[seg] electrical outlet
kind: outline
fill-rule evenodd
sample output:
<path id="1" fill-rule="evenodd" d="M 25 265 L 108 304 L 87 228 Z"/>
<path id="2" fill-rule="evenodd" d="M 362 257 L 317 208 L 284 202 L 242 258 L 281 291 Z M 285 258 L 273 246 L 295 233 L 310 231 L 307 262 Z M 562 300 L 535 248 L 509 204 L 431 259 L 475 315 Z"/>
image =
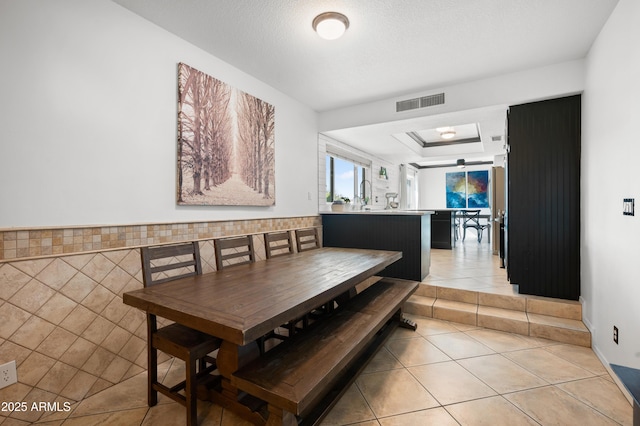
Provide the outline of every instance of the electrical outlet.
<path id="1" fill-rule="evenodd" d="M 617 345 L 619 341 L 619 332 L 617 327 L 615 325 L 613 328 L 613 340 Z"/>
<path id="2" fill-rule="evenodd" d="M 15 361 L 11 361 L 11 362 L 0 365 L 0 389 L 8 386 L 17 382 L 17 377 L 16 366 Z"/>
<path id="3" fill-rule="evenodd" d="M 624 199 L 623 200 L 623 215 L 634 216 L 634 205 L 635 203 L 633 198 L 626 198 Z"/>

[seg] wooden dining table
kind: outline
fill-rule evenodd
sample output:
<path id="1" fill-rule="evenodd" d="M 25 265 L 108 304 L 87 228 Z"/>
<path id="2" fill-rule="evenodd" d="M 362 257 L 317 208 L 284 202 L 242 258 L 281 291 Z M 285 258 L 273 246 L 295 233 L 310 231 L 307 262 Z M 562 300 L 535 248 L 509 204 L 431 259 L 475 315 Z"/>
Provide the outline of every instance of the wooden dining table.
<path id="1" fill-rule="evenodd" d="M 196 276 L 181 279 L 125 293 L 123 297 L 124 303 L 160 317 L 170 320 L 222 339 L 222 343 L 216 358 L 221 381 L 218 387 L 209 391 L 199 390 L 198 394 L 236 412 L 240 416 L 255 423 L 261 422 L 259 416 L 241 400 L 238 390 L 230 383 L 231 375 L 244 363 L 250 344 L 283 324 L 300 318 L 311 311 L 352 291 L 357 284 L 375 275 L 402 257 L 402 252 L 362 249 L 324 247 L 319 249 L 279 257 Z"/>

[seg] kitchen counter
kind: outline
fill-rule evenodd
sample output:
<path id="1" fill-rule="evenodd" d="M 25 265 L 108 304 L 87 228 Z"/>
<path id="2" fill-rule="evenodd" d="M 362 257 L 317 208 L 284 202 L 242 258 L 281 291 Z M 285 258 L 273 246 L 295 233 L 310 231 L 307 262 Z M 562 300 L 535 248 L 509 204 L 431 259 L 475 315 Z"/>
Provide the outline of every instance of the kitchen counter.
<path id="1" fill-rule="evenodd" d="M 357 248 L 402 251 L 403 258 L 389 266 L 377 275 L 389 277 L 421 281 L 428 275 L 430 266 L 431 228 L 431 211 L 423 210 L 393 210 L 386 210 L 327 212 L 320 212 L 323 226 L 323 245 L 329 247 Z"/>
<path id="2" fill-rule="evenodd" d="M 350 214 L 379 215 L 411 215 L 418 216 L 432 214 L 434 213 L 434 211 L 426 210 L 404 210 L 392 209 L 386 210 L 382 209 L 360 210 L 349 210 L 345 209 L 344 211 L 330 211 L 320 212 L 321 215 L 328 214 Z"/>

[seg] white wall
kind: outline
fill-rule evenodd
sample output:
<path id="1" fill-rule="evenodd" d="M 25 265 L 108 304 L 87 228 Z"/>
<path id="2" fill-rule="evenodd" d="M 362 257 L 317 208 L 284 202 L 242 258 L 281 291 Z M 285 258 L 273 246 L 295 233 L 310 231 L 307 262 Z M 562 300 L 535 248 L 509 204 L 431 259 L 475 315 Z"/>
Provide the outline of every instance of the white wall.
<path id="1" fill-rule="evenodd" d="M 0 55 L 2 62 L 0 85 L 0 228 L 77 225 L 97 225 L 298 216 L 317 214 L 317 115 L 311 109 L 152 24 L 109 0 L 0 1 Z M 276 113 L 276 207 L 185 207 L 176 205 L 177 62 L 183 62 L 274 105 Z"/>
<path id="2" fill-rule="evenodd" d="M 539 68 L 459 84 L 400 96 L 375 102 L 320 113 L 319 122 L 320 131 L 326 131 L 413 118 L 428 115 L 433 115 L 463 111 L 486 107 L 505 106 L 582 92 L 584 85 L 584 60 L 575 60 Z M 446 104 L 427 108 L 401 112 L 395 112 L 396 101 L 429 95 L 442 92 L 446 93 Z"/>
<path id="3" fill-rule="evenodd" d="M 606 362 L 640 368 L 640 281 L 638 275 L 640 256 L 640 210 L 633 216 L 622 216 L 623 198 L 635 198 L 638 210 L 640 198 L 638 183 L 638 161 L 640 157 L 640 140 L 638 134 L 638 124 L 640 120 L 640 51 L 631 44 L 640 39 L 640 4 L 637 0 L 621 0 L 591 49 L 586 62 L 586 85 L 583 97 L 582 134 L 582 297 L 585 309 L 585 320 L 593 332 L 593 347 Z M 612 337 L 614 324 L 619 328 L 619 345 L 614 344 Z"/>

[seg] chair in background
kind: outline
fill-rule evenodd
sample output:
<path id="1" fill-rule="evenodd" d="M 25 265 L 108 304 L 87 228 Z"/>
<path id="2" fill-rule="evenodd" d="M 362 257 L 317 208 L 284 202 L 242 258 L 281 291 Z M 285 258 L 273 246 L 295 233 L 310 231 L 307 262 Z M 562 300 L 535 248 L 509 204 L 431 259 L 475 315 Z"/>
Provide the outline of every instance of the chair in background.
<path id="1" fill-rule="evenodd" d="M 295 230 L 296 241 L 297 251 L 300 252 L 320 248 L 320 242 L 317 228 L 306 228 L 304 229 L 299 229 Z"/>
<path id="2" fill-rule="evenodd" d="M 289 231 L 282 231 L 278 232 L 266 233 L 264 235 L 266 258 L 269 259 L 280 256 L 292 254 L 294 252 L 291 234 Z M 288 329 L 289 337 L 307 326 L 308 326 L 308 319 L 306 315 L 305 316 L 297 320 L 289 322 L 281 327 Z"/>
<path id="3" fill-rule="evenodd" d="M 197 380 L 213 371 L 217 368 L 215 359 L 208 354 L 220 348 L 220 339 L 176 323 L 158 329 L 156 315 L 147 314 L 148 348 L 148 406 L 157 405 L 158 391 L 185 406 L 187 413 L 187 425 L 197 424 Z M 141 248 L 141 255 L 144 287 L 146 287 L 186 277 L 202 274 L 202 270 L 198 242 Z M 157 367 L 157 350 L 185 361 L 186 378 L 175 386 L 169 387 L 158 382 Z M 184 395 L 180 394 L 180 390 L 184 390 Z"/>
<path id="4" fill-rule="evenodd" d="M 478 242 L 481 242 L 483 234 L 484 229 L 489 227 L 488 223 L 484 224 L 480 222 L 480 210 L 468 210 L 464 212 L 463 219 L 463 242 L 466 237 L 466 232 L 467 228 L 472 228 L 476 229 Z"/>
<path id="5" fill-rule="evenodd" d="M 319 237 L 318 228 L 312 228 L 295 229 L 295 234 L 297 251 L 300 252 L 317 249 L 321 247 Z M 317 319 L 333 311 L 335 303 L 335 300 L 328 303 L 311 311 L 308 315 L 309 319 Z"/>
<path id="6" fill-rule="evenodd" d="M 268 260 L 274 257 L 291 254 L 293 253 L 293 244 L 290 231 L 280 231 L 282 232 L 264 233 L 265 252 Z"/>
<path id="7" fill-rule="evenodd" d="M 219 239 L 214 240 L 214 244 L 217 270 L 222 270 L 227 267 L 241 265 L 255 262 L 255 254 L 252 235 L 247 235 L 240 237 L 235 237 Z"/>
<path id="8" fill-rule="evenodd" d="M 454 235 L 454 241 L 457 241 L 460 237 L 460 229 L 462 225 L 463 215 L 464 217 L 464 211 L 453 211 L 452 213 L 453 219 L 453 223 L 452 223 Z"/>
<path id="9" fill-rule="evenodd" d="M 255 262 L 255 254 L 253 242 L 253 237 L 249 235 L 238 237 L 223 238 L 214 240 L 214 244 L 216 260 L 216 267 L 218 271 L 228 268 Z M 257 345 L 261 355 L 265 353 L 266 340 L 274 338 L 280 340 L 284 340 L 285 336 L 278 334 L 273 331 L 256 340 Z"/>

